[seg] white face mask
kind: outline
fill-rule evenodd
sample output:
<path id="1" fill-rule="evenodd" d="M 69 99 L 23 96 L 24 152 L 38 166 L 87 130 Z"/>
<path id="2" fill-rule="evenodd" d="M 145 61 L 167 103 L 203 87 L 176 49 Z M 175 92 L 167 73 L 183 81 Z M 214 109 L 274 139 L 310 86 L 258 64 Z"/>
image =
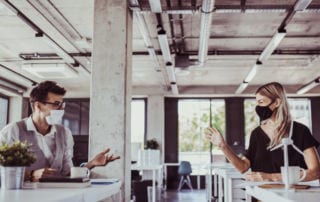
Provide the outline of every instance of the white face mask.
<path id="1" fill-rule="evenodd" d="M 45 117 L 48 124 L 50 125 L 61 124 L 62 122 L 62 118 L 64 114 L 64 110 L 51 110 L 50 113 L 50 115 Z"/>

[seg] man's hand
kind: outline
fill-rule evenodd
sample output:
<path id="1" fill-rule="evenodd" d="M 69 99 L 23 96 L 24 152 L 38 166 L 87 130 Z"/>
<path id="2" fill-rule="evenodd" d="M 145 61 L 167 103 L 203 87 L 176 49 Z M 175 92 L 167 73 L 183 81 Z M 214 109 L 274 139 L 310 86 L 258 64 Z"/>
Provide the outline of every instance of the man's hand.
<path id="1" fill-rule="evenodd" d="M 48 177 L 52 176 L 57 175 L 57 171 L 56 169 L 48 168 L 43 168 L 41 169 L 35 170 L 32 172 L 31 181 L 34 182 L 38 182 L 41 177 Z"/>
<path id="2" fill-rule="evenodd" d="M 115 156 L 112 154 L 110 155 L 107 153 L 111 150 L 108 148 L 103 151 L 97 154 L 92 160 L 87 163 L 86 167 L 89 169 L 91 169 L 95 167 L 96 166 L 104 166 L 108 164 L 110 162 L 114 161 L 121 158 L 119 157 L 121 156 Z"/>

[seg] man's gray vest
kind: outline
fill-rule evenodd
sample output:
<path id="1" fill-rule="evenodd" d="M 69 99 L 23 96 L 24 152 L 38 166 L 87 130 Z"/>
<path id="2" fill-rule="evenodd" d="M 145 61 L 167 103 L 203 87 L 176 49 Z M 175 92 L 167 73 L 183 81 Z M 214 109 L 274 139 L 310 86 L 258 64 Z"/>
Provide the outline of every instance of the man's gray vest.
<path id="1" fill-rule="evenodd" d="M 63 125 L 55 125 L 56 129 L 55 137 L 56 147 L 56 152 L 53 156 L 54 161 L 50 163 L 46 158 L 43 152 L 39 146 L 39 144 L 34 131 L 28 131 L 26 125 L 25 119 L 16 123 L 19 129 L 19 137 L 20 141 L 26 141 L 30 144 L 32 144 L 31 149 L 34 153 L 36 157 L 36 162 L 31 165 L 31 166 L 25 169 L 29 171 L 44 168 L 50 168 L 57 169 L 60 174 L 63 168 L 63 156 L 66 149 L 66 131 Z"/>

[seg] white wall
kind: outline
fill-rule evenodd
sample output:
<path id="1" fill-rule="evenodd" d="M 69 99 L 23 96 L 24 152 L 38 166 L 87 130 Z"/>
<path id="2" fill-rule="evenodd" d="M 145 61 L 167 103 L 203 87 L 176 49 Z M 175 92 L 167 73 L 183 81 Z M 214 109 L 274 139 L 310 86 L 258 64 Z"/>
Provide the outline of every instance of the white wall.
<path id="1" fill-rule="evenodd" d="M 16 97 L 10 97 L 9 102 L 9 123 L 21 120 L 22 116 L 22 115 L 23 97 L 19 96 L 14 96 Z"/>
<path id="2" fill-rule="evenodd" d="M 161 158 L 160 161 L 163 162 L 164 158 L 164 96 L 160 95 L 153 95 L 148 97 L 147 104 L 147 140 L 155 138 L 159 143 L 160 145 Z"/>

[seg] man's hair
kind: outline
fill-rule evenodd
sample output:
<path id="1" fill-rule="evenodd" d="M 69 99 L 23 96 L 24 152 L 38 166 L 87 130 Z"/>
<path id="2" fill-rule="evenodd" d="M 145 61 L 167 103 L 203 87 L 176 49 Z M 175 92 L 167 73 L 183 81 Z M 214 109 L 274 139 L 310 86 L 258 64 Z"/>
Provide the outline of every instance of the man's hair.
<path id="1" fill-rule="evenodd" d="M 66 92 L 66 91 L 63 87 L 59 86 L 56 82 L 52 81 L 43 81 L 33 88 L 30 94 L 30 96 L 29 100 L 31 104 L 32 110 L 33 108 L 33 103 L 37 101 L 41 102 L 42 101 L 46 101 L 49 92 L 55 94 L 64 96 Z"/>

